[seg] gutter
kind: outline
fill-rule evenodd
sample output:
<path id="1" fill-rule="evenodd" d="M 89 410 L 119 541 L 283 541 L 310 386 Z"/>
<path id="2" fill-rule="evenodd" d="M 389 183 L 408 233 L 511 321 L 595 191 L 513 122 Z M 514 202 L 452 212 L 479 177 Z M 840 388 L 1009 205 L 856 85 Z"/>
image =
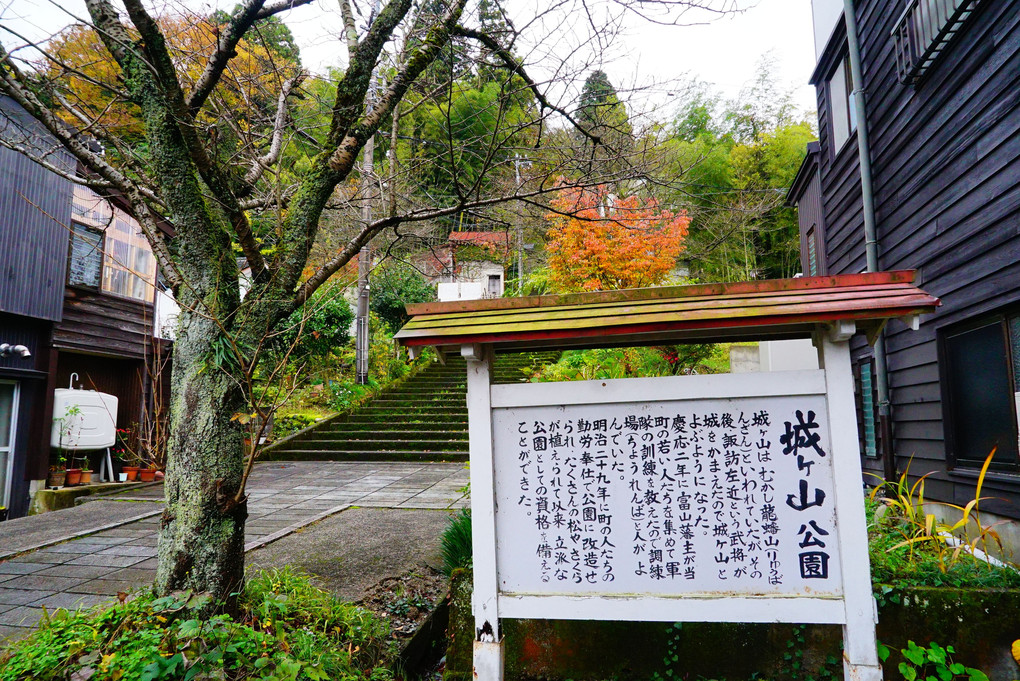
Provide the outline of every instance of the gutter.
<path id="1" fill-rule="evenodd" d="M 853 89 L 852 93 L 857 119 L 857 134 L 864 222 L 867 272 L 879 272 L 879 259 L 870 152 L 865 95 L 854 0 L 844 0 L 844 17 L 846 28 Z M 875 340 L 874 349 L 880 425 L 882 436 L 882 449 L 883 471 L 886 480 L 896 479 L 896 464 L 892 444 L 891 409 L 887 371 L 887 363 L 883 330 Z"/>

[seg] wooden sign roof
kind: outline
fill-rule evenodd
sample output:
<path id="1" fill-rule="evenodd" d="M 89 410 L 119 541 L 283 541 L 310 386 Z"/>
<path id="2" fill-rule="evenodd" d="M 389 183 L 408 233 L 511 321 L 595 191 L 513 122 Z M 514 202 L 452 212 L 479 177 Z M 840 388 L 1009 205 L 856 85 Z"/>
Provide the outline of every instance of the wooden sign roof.
<path id="1" fill-rule="evenodd" d="M 394 336 L 402 345 L 447 347 L 479 343 L 505 350 L 581 347 L 606 347 L 670 343 L 757 340 L 808 337 L 817 325 L 844 320 L 855 321 L 859 330 L 874 332 L 889 319 L 932 312 L 941 302 L 913 285 L 914 270 L 898 271 L 612 291 L 407 305 L 411 320 Z"/>

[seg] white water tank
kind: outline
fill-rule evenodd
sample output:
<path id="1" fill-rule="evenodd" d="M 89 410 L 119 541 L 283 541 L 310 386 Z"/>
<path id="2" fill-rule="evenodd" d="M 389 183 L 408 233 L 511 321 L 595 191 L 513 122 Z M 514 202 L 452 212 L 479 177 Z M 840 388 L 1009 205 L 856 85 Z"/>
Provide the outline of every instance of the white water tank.
<path id="1" fill-rule="evenodd" d="M 116 427 L 118 404 L 118 397 L 96 391 L 72 389 L 55 389 L 54 394 L 53 419 L 51 435 L 51 446 L 74 451 L 100 449 L 113 446 L 116 441 Z"/>

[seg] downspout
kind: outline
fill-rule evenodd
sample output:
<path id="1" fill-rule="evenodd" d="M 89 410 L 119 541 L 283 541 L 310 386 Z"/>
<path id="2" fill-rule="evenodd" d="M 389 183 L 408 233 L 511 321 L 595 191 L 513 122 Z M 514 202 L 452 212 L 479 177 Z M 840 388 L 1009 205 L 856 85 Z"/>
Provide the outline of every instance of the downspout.
<path id="1" fill-rule="evenodd" d="M 870 147 L 867 124 L 865 94 L 863 80 L 854 0 L 844 0 L 844 16 L 846 24 L 854 103 L 857 121 L 857 131 L 865 236 L 866 258 L 866 271 L 871 272 L 879 271 L 879 258 L 870 154 Z M 886 356 L 884 342 L 884 333 L 879 333 L 874 346 L 880 427 L 882 436 L 883 472 L 886 480 L 894 480 L 896 476 L 896 464 L 892 446 L 889 390 L 888 385 Z"/>

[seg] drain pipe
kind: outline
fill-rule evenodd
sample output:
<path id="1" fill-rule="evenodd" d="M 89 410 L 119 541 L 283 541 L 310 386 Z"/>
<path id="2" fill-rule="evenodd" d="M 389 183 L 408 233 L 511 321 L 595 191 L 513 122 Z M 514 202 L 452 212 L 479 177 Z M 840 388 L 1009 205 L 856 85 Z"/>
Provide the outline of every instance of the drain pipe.
<path id="1" fill-rule="evenodd" d="M 854 103 L 857 122 L 857 133 L 864 222 L 867 272 L 879 271 L 879 260 L 869 140 L 867 125 L 865 93 L 863 81 L 856 17 L 853 0 L 844 0 L 844 17 L 846 24 Z M 892 446 L 891 435 L 890 405 L 884 336 L 881 332 L 876 339 L 874 350 L 880 426 L 882 437 L 883 472 L 886 480 L 894 480 L 896 476 L 896 464 Z"/>

